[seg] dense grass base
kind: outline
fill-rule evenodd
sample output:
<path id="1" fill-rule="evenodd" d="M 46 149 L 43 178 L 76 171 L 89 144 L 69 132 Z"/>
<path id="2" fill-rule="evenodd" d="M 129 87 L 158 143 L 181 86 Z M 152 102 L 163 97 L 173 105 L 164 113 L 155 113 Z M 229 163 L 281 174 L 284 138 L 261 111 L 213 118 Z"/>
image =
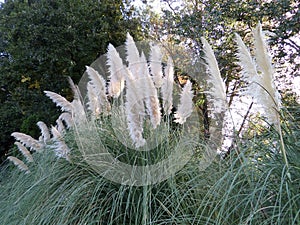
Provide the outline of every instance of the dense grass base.
<path id="1" fill-rule="evenodd" d="M 88 164 L 83 162 L 78 153 L 78 158 L 74 157 L 72 163 L 56 158 L 50 150 L 36 156 L 36 163 L 31 166 L 31 173 L 26 174 L 10 166 L 3 166 L 1 174 L 1 187 L 0 198 L 1 210 L 0 214 L 1 224 L 140 224 L 256 224 L 299 224 L 300 202 L 299 184 L 300 170 L 296 165 L 291 167 L 288 174 L 280 158 L 269 158 L 254 162 L 248 159 L 244 153 L 234 156 L 234 160 L 228 159 L 214 163 L 203 172 L 198 172 L 197 162 L 191 162 L 175 176 L 163 182 L 153 186 L 137 187 L 124 186 L 110 182 L 93 171 Z M 292 179 L 287 178 L 289 173 Z"/>
<path id="2" fill-rule="evenodd" d="M 126 224 L 130 225 L 153 224 L 157 225 L 164 224 L 209 224 L 213 225 L 256 224 L 262 225 L 276 224 L 295 225 L 300 223 L 300 145 L 298 139 L 299 128 L 296 122 L 283 126 L 283 133 L 289 164 L 289 168 L 285 165 L 278 143 L 278 133 L 266 129 L 261 131 L 259 135 L 252 135 L 248 141 L 239 141 L 228 157 L 224 159 L 216 158 L 212 164 L 203 171 L 200 171 L 197 155 L 181 170 L 168 179 L 154 185 L 135 187 L 114 183 L 104 178 L 89 164 L 83 158 L 82 151 L 76 146 L 76 132 L 68 132 L 65 140 L 72 149 L 70 162 L 55 156 L 52 148 L 46 148 L 43 153 L 33 153 L 35 162 L 29 165 L 31 172 L 26 174 L 7 163 L 1 166 L 0 183 L 0 223 L 5 225 L 36 224 L 60 224 L 98 224 L 117 225 Z M 112 133 L 108 132 L 100 140 L 115 149 L 119 149 Z M 168 150 L 167 146 L 161 149 Z"/>

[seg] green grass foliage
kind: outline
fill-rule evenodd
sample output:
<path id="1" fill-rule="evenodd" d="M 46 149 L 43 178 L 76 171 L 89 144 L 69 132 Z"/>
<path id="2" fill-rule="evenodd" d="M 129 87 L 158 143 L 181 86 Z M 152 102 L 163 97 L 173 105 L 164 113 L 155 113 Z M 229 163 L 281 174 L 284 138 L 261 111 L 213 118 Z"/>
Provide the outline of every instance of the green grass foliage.
<path id="1" fill-rule="evenodd" d="M 276 130 L 263 129 L 248 140 L 239 141 L 231 155 L 224 159 L 217 159 L 204 171 L 199 171 L 196 157 L 174 176 L 158 184 L 140 187 L 128 186 L 114 183 L 102 177 L 88 164 L 84 161 L 81 153 L 75 143 L 76 133 L 71 130 L 66 134 L 66 142 L 73 147 L 72 152 L 71 163 L 61 158 L 57 158 L 51 148 L 44 149 L 43 153 L 33 153 L 35 162 L 29 165 L 31 172 L 27 174 L 15 168 L 10 164 L 2 165 L 1 172 L 0 212 L 1 224 L 139 224 L 264 224 L 299 224 L 300 214 L 300 176 L 299 125 L 296 119 L 292 122 L 290 116 L 282 125 L 290 167 L 287 169 L 281 154 L 277 147 L 279 138 Z M 107 144 L 114 141 L 112 136 L 107 133 Z"/>

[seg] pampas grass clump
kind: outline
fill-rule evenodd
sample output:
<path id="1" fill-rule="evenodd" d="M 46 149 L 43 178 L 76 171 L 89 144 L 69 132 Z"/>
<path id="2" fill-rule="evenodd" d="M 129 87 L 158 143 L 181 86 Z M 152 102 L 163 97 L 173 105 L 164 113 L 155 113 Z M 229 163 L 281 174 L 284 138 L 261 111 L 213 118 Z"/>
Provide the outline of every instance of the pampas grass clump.
<path id="1" fill-rule="evenodd" d="M 166 68 L 161 67 L 162 53 L 154 44 L 150 49 L 149 66 L 144 54 L 138 50 L 132 37 L 127 33 L 126 48 L 127 64 L 123 62 L 115 48 L 110 44 L 108 48 L 107 63 L 110 75 L 107 81 L 92 67 L 88 67 L 87 98 L 81 95 L 77 86 L 70 79 L 70 85 L 74 93 L 74 99 L 71 103 L 63 97 L 50 91 L 44 91 L 62 111 L 55 125 L 49 127 L 41 121 L 37 123 L 41 131 L 41 137 L 37 140 L 25 134 L 15 132 L 11 135 L 17 140 L 16 146 L 21 153 L 19 158 L 11 156 L 7 158 L 21 170 L 13 169 L 10 163 L 3 165 L 0 174 L 0 203 L 1 207 L 0 220 L 2 224 L 105 224 L 109 225 L 130 224 L 272 224 L 298 224 L 300 220 L 300 203 L 299 186 L 300 168 L 297 118 L 293 118 L 287 109 L 282 110 L 273 84 L 272 71 L 265 44 L 261 38 L 261 25 L 255 30 L 256 48 L 260 45 L 260 55 L 254 60 L 239 36 L 235 36 L 238 46 L 237 56 L 242 69 L 243 79 L 252 87 L 260 88 L 260 95 L 253 98 L 265 95 L 261 100 L 268 101 L 272 107 L 271 122 L 276 117 L 277 124 L 282 130 L 262 126 L 260 133 L 235 141 L 235 153 L 224 159 L 214 159 L 204 172 L 199 170 L 199 159 L 196 155 L 180 170 L 163 181 L 151 185 L 133 186 L 117 183 L 105 178 L 105 174 L 111 172 L 105 164 L 108 154 L 125 163 L 141 166 L 152 165 L 169 156 L 176 147 L 188 152 L 189 148 L 198 151 L 211 147 L 204 142 L 195 144 L 188 136 L 181 136 L 182 130 L 192 118 L 193 102 L 193 87 L 190 81 L 180 90 L 179 103 L 173 111 L 174 66 L 171 57 L 168 57 Z M 231 110 L 227 104 L 225 88 L 214 53 L 206 40 L 202 39 L 207 66 L 209 88 L 207 92 L 210 96 L 212 114 Z M 278 151 L 278 131 L 284 139 L 285 155 Z M 286 120 L 285 124 L 279 122 L 279 109 Z M 155 143 L 151 151 L 136 151 L 146 149 Z M 26 165 L 20 157 L 27 160 Z M 127 171 L 117 171 L 123 173 Z"/>

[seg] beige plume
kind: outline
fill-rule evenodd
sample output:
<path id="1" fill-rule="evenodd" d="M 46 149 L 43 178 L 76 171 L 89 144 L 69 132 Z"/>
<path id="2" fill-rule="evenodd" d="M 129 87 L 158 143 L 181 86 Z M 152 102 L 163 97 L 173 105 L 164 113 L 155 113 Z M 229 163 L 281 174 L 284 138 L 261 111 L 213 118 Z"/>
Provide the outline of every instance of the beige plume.
<path id="1" fill-rule="evenodd" d="M 210 91 L 207 92 L 211 95 L 210 101 L 213 105 L 214 109 L 214 113 L 220 113 L 226 110 L 227 106 L 226 93 L 225 84 L 221 77 L 220 71 L 218 65 L 218 64 L 213 51 L 211 47 L 204 37 L 202 37 L 201 40 L 203 44 L 203 49 L 205 54 L 204 58 L 207 64 L 209 79 L 208 77 L 208 81 L 210 85 Z"/>
<path id="2" fill-rule="evenodd" d="M 73 79 L 72 81 L 71 77 L 68 77 L 68 81 L 73 94 L 73 99 L 76 99 L 77 100 L 81 98 L 81 96 L 78 86 L 74 84 Z"/>
<path id="3" fill-rule="evenodd" d="M 257 100 L 263 106 L 265 110 L 267 115 L 266 115 L 270 123 L 278 123 L 278 114 L 277 112 L 281 106 L 280 95 L 275 87 L 274 80 L 274 70 L 272 65 L 272 61 L 270 56 L 266 42 L 262 29 L 260 22 L 254 31 L 254 40 L 255 54 L 256 62 L 260 71 L 262 72 L 261 76 L 257 76 L 256 82 L 261 90 L 260 91 L 260 96 L 255 96 Z"/>
<path id="4" fill-rule="evenodd" d="M 18 147 L 19 151 L 21 152 L 28 162 L 34 162 L 34 160 L 30 152 L 26 147 L 19 142 L 15 142 L 14 144 Z"/>
<path id="5" fill-rule="evenodd" d="M 92 114 L 93 119 L 94 118 L 98 118 L 100 116 L 101 112 L 101 108 L 100 104 L 98 100 L 98 95 L 97 97 L 96 92 L 90 82 L 88 82 L 87 87 L 88 103 L 87 102 L 88 107 L 88 111 L 89 109 Z"/>
<path id="6" fill-rule="evenodd" d="M 26 175 L 28 173 L 30 173 L 30 171 L 27 165 L 25 165 L 25 163 L 19 159 L 15 157 L 11 156 L 7 157 L 7 159 L 8 159 L 12 162 L 13 162 L 15 166 L 17 166 L 20 170 L 25 171 Z"/>
<path id="7" fill-rule="evenodd" d="M 132 74 L 130 70 L 126 70 L 127 72 L 125 77 L 126 81 L 126 99 L 125 108 L 127 119 L 128 128 L 130 136 L 133 142 L 137 148 L 143 146 L 146 142 L 144 138 L 143 137 L 143 122 L 145 114 L 144 110 L 145 111 L 143 102 L 142 98 L 137 94 L 139 94 L 139 90 L 137 86 L 137 81 Z"/>
<path id="8" fill-rule="evenodd" d="M 173 106 L 173 98 L 172 93 L 173 95 L 174 74 L 174 69 L 173 62 L 171 57 L 168 57 L 167 65 L 165 69 L 165 76 L 163 79 L 163 81 L 161 89 L 162 98 L 163 102 L 163 106 L 164 112 L 168 115 L 170 114 Z"/>
<path id="9" fill-rule="evenodd" d="M 104 113 L 106 114 L 110 111 L 110 107 L 106 94 L 106 83 L 103 77 L 94 69 L 92 67 L 86 66 L 86 68 L 87 74 L 88 74 L 91 81 L 89 83 L 93 88 L 95 95 L 97 98 L 98 104 L 101 106 L 99 107 L 100 113 Z"/>
<path id="10" fill-rule="evenodd" d="M 149 61 L 150 59 L 150 67 L 153 80 L 156 87 L 156 88 L 160 88 L 163 82 L 162 62 L 162 59 L 163 55 L 162 55 L 160 47 L 158 45 L 152 44 L 151 47 L 150 56 Z"/>
<path id="11" fill-rule="evenodd" d="M 139 84 L 140 94 L 143 94 L 144 99 L 148 114 L 149 114 L 152 125 L 154 129 L 160 124 L 161 118 L 160 108 L 159 101 L 156 88 L 155 87 L 153 81 L 150 76 L 146 59 L 144 54 L 142 53 L 140 61 L 141 65 L 140 68 L 141 68 L 139 77 L 138 81 L 140 81 Z"/>
<path id="12" fill-rule="evenodd" d="M 125 74 L 123 62 L 119 54 L 115 48 L 112 44 L 109 44 L 107 54 L 107 64 L 109 67 L 110 76 L 109 77 L 109 82 L 108 91 L 109 95 L 115 98 L 119 97 L 124 88 L 124 79 L 125 81 L 124 72 Z"/>
<path id="13" fill-rule="evenodd" d="M 49 130 L 47 126 L 44 122 L 40 121 L 36 123 L 38 124 L 37 125 L 41 131 L 41 132 L 43 139 L 44 144 L 46 144 L 50 139 L 50 135 Z"/>
<path id="14" fill-rule="evenodd" d="M 67 145 L 64 140 L 63 136 L 53 125 L 51 128 L 51 132 L 53 136 L 54 145 L 53 143 L 52 147 L 54 150 L 56 156 L 60 158 L 64 158 L 69 161 L 70 161 L 69 157 L 70 151 L 69 147 Z"/>
<path id="15" fill-rule="evenodd" d="M 65 133 L 65 127 L 61 119 L 58 118 L 56 121 L 56 126 L 55 126 L 57 130 L 61 133 Z"/>
<path id="16" fill-rule="evenodd" d="M 70 112 L 72 113 L 73 112 L 73 108 L 72 104 L 63 97 L 60 95 L 56 93 L 49 91 L 44 91 L 44 92 L 57 106 L 61 107 L 62 112 L 63 111 Z"/>
<path id="17" fill-rule="evenodd" d="M 238 50 L 236 55 L 239 60 L 238 63 L 241 66 L 242 70 L 242 78 L 249 83 L 249 84 L 252 88 L 252 84 L 255 79 L 258 75 L 255 62 L 254 61 L 249 51 L 239 35 L 237 34 L 235 34 L 236 38 L 235 40 L 236 40 Z"/>
<path id="18" fill-rule="evenodd" d="M 29 148 L 38 151 L 36 152 L 41 152 L 43 147 L 43 144 L 42 144 L 37 140 L 28 135 L 27 135 L 23 133 L 18 132 L 14 132 L 10 135 L 12 136 L 17 140 L 19 141 L 25 146 Z"/>
<path id="19" fill-rule="evenodd" d="M 73 109 L 72 114 L 72 118 L 75 124 L 82 124 L 87 122 L 87 118 L 85 108 L 81 100 L 81 98 L 79 99 L 74 99 L 71 103 Z"/>
<path id="20" fill-rule="evenodd" d="M 174 115 L 175 119 L 175 122 L 181 124 L 185 123 L 187 118 L 190 116 L 193 110 L 193 99 L 194 95 L 192 89 L 192 83 L 188 80 L 184 87 L 183 88 L 180 98 L 180 103 L 176 112 Z"/>
<path id="21" fill-rule="evenodd" d="M 68 129 L 72 127 L 74 123 L 72 117 L 70 113 L 66 112 L 65 112 L 61 114 L 58 119 L 59 119 L 65 122 L 66 125 Z"/>
<path id="22" fill-rule="evenodd" d="M 126 53 L 127 57 L 128 67 L 132 74 L 137 78 L 136 76 L 138 75 L 138 71 L 140 71 L 140 55 L 135 43 L 132 37 L 129 33 L 127 33 L 127 37 L 125 45 L 126 45 Z"/>

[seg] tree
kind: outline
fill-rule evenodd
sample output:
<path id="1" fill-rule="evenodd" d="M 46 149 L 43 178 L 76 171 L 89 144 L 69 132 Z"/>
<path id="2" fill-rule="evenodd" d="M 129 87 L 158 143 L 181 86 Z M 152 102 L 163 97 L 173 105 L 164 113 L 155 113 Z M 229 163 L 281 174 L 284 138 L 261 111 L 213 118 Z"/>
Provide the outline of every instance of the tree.
<path id="1" fill-rule="evenodd" d="M 14 131 L 23 131 L 35 137 L 38 134 L 35 123 L 40 120 L 52 125 L 57 117 L 58 111 L 43 93 L 44 90 L 50 90 L 61 94 L 69 99 L 73 97 L 68 88 L 66 76 L 70 76 L 77 84 L 85 69 L 85 65 L 91 64 L 99 55 L 104 54 L 109 42 L 116 46 L 123 43 L 129 31 L 136 38 L 139 34 L 139 23 L 137 19 L 132 18 L 131 14 L 133 9 L 127 6 L 122 0 L 112 1 L 107 0 L 101 1 L 88 0 L 84 1 L 44 0 L 7 0 L 0 7 L 0 49 L 1 55 L 0 68 L 1 104 L 0 109 L 1 113 L 0 120 L 7 122 L 9 116 L 9 124 L 0 123 L 1 135 L 1 157 L 11 146 L 10 133 Z"/>
<path id="2" fill-rule="evenodd" d="M 297 61 L 300 46 L 295 40 L 299 35 L 299 4 L 295 1 L 283 0 L 271 1 L 261 0 L 242 1 L 228 0 L 221 1 L 211 0 L 198 0 L 188 1 L 184 0 L 180 3 L 170 0 L 160 0 L 164 9 L 162 14 L 156 14 L 147 8 L 147 14 L 151 13 L 155 16 L 142 15 L 145 26 L 149 27 L 152 37 L 163 42 L 171 42 L 176 45 L 183 43 L 186 48 L 193 52 L 195 56 L 199 58 L 203 55 L 201 37 L 205 37 L 212 45 L 218 61 L 222 76 L 226 83 L 227 93 L 230 99 L 229 104 L 231 103 L 236 94 L 236 90 L 240 88 L 242 84 L 240 77 L 240 67 L 236 65 L 235 33 L 238 33 L 243 39 L 247 45 L 251 46 L 252 30 L 258 22 L 262 22 L 263 30 L 268 31 L 271 49 L 275 49 L 272 53 L 277 65 L 279 75 L 277 78 L 286 83 L 291 77 L 299 75 L 299 60 Z M 207 107 L 201 96 L 199 103 L 200 108 L 202 108 L 203 113 L 207 111 Z M 283 69 L 284 67 L 277 64 L 284 64 L 289 63 L 288 73 Z M 202 81 L 200 85 L 205 87 L 206 83 Z M 210 125 L 206 123 L 206 128 Z"/>

